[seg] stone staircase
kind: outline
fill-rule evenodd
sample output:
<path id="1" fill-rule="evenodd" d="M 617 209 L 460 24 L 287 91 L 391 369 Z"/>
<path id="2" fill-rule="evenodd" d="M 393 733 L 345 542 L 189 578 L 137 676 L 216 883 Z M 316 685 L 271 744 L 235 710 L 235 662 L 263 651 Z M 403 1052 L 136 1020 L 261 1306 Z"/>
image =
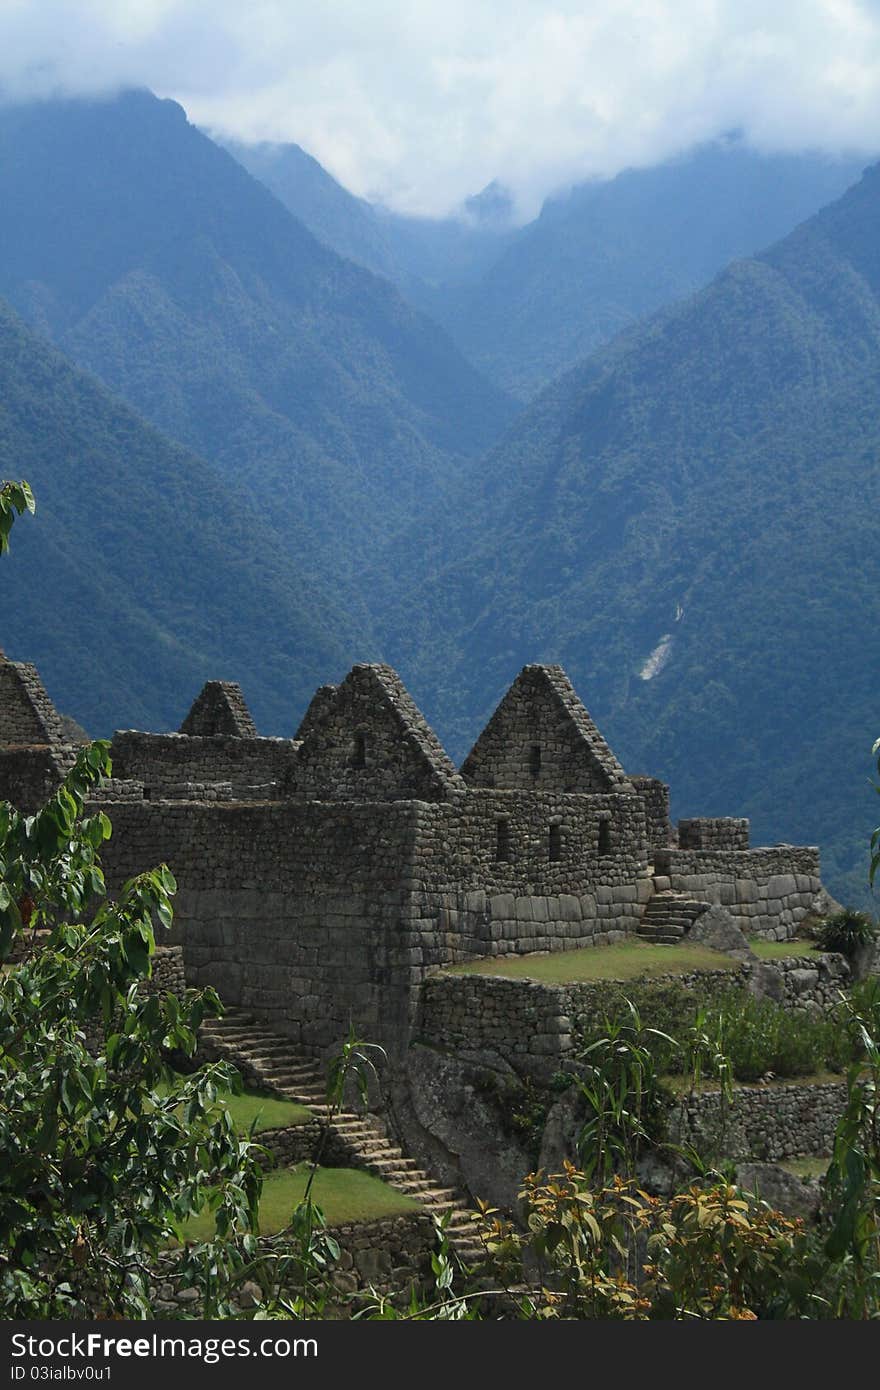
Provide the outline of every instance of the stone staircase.
<path id="1" fill-rule="evenodd" d="M 446 1218 L 445 1231 L 451 1250 L 467 1267 L 481 1263 L 486 1255 L 468 1201 L 454 1189 L 439 1185 L 386 1135 L 375 1117 L 342 1110 L 332 1118 L 331 1131 L 337 1147 L 344 1146 L 353 1166 L 369 1171 L 399 1191 L 408 1194 L 438 1218 Z M 228 1006 L 223 1018 L 207 1020 L 201 1026 L 200 1045 L 204 1052 L 235 1064 L 245 1082 L 308 1106 L 319 1121 L 327 1120 L 326 1082 L 318 1063 L 289 1039 L 251 1017 L 245 1010 Z"/>
<path id="2" fill-rule="evenodd" d="M 706 902 L 692 898 L 686 894 L 666 890 L 655 892 L 648 901 L 638 931 L 638 936 L 655 943 L 676 944 L 686 935 L 699 915 L 709 906 Z"/>

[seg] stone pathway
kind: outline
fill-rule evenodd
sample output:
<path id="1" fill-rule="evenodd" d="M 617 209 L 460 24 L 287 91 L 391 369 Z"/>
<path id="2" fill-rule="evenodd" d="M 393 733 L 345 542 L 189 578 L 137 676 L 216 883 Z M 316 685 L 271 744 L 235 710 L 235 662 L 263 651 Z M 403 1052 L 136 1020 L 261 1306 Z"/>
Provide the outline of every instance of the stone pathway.
<path id="1" fill-rule="evenodd" d="M 246 1082 L 308 1106 L 318 1120 L 326 1120 L 329 1112 L 326 1097 L 326 1082 L 318 1064 L 283 1035 L 254 1020 L 245 1010 L 229 1006 L 221 1019 L 206 1020 L 201 1027 L 201 1049 L 235 1065 Z M 451 1249 L 468 1267 L 482 1262 L 485 1254 L 468 1201 L 454 1189 L 440 1186 L 386 1135 L 374 1117 L 343 1110 L 332 1119 L 331 1132 L 349 1150 L 353 1166 L 369 1171 L 396 1189 L 411 1196 L 438 1218 L 449 1215 L 445 1230 Z"/>

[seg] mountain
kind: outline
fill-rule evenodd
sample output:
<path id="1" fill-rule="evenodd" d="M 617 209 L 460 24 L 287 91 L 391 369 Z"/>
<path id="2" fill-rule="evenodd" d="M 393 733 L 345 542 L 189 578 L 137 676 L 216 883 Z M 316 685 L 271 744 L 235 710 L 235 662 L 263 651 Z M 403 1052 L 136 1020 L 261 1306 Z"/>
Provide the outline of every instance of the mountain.
<path id="1" fill-rule="evenodd" d="M 652 168 L 625 171 L 610 181 L 584 183 L 546 202 L 538 219 L 522 229 L 481 276 L 436 298 L 433 310 L 466 355 L 504 389 L 524 400 L 641 317 L 700 288 L 730 261 L 758 251 L 843 192 L 861 173 L 861 163 L 815 155 L 762 155 L 733 139 L 697 148 L 686 155 Z"/>
<path id="2" fill-rule="evenodd" d="M 861 162 L 818 154 L 766 155 L 749 148 L 741 139 L 731 135 L 651 168 L 626 170 L 613 179 L 584 182 L 546 201 L 537 220 L 514 228 L 509 194 L 495 182 L 466 202 L 456 215 L 443 219 L 405 217 L 353 197 L 297 145 L 227 145 L 236 157 L 327 245 L 395 281 L 403 294 L 445 326 L 463 353 L 503 389 L 524 401 L 640 318 L 700 288 L 732 260 L 760 251 L 845 191 L 861 175 Z"/>
<path id="3" fill-rule="evenodd" d="M 340 255 L 392 280 L 406 279 L 406 273 L 398 262 L 378 216 L 370 203 L 350 193 L 329 174 L 316 159 L 296 144 L 264 142 L 249 144 L 218 137 L 218 142 L 256 179 L 263 183 L 317 239 Z"/>
<path id="4" fill-rule="evenodd" d="M 225 139 L 220 142 L 253 177 L 261 181 L 318 239 L 338 253 L 393 281 L 409 301 L 431 315 L 440 307 L 449 288 L 474 281 L 484 274 L 515 236 L 510 195 L 495 181 L 467 200 L 455 214 L 441 218 L 407 216 L 355 196 L 338 183 L 311 155 L 295 144 L 265 142 L 252 145 Z"/>
<path id="5" fill-rule="evenodd" d="M 455 752 L 461 754 L 520 665 L 527 660 L 562 661 L 626 767 L 658 774 L 672 784 L 678 814 L 747 814 L 758 843 L 780 839 L 820 844 L 832 889 L 851 898 L 864 891 L 867 841 L 877 813 L 869 785 L 870 747 L 878 729 L 877 646 L 880 629 L 880 563 L 875 533 L 880 495 L 880 167 L 876 165 L 854 188 L 762 255 L 733 263 L 703 291 L 627 333 L 546 390 L 483 464 L 457 506 L 453 550 L 420 557 L 427 581 L 392 618 L 388 657 L 400 668 Z"/>
<path id="6" fill-rule="evenodd" d="M 395 527 L 441 496 L 463 462 L 495 440 L 512 413 L 508 401 L 474 372 L 440 329 L 405 303 L 391 285 L 324 247 L 258 181 L 190 124 L 179 106 L 141 91 L 102 101 L 51 101 L 0 110 L 0 290 L 25 319 L 169 436 L 207 459 L 225 478 L 270 501 L 272 524 L 313 570 L 333 577 L 340 595 L 356 590 L 363 559 Z"/>
<path id="7" fill-rule="evenodd" d="M 264 522 L 265 507 L 250 491 L 220 478 L 206 462 L 167 439 L 31 331 L 0 300 L 0 479 L 25 477 L 34 487 L 38 511 L 15 524 L 9 553 L 0 566 L 0 642 L 10 658 L 35 662 L 55 703 L 97 738 L 122 726 L 176 730 L 205 679 L 223 677 L 240 681 L 262 733 L 291 733 L 315 686 L 340 673 L 367 641 L 358 620 L 334 610 L 332 600 L 301 568 Z"/>

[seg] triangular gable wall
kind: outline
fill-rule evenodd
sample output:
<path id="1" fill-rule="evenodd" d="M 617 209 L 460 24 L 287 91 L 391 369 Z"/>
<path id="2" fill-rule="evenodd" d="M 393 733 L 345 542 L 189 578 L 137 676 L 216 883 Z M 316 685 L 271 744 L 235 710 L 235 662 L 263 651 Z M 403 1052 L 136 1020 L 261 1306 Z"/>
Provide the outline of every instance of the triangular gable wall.
<path id="1" fill-rule="evenodd" d="M 355 800 L 442 799 L 461 782 L 456 769 L 393 669 L 380 663 L 356 665 L 339 687 L 322 687 L 313 700 L 297 735 L 302 741 L 298 752 L 297 792 L 318 800 Z"/>
<path id="2" fill-rule="evenodd" d="M 58 744 L 64 741 L 60 718 L 42 683 L 36 668 L 32 664 L 11 662 L 0 652 L 0 745 L 37 745 Z"/>
<path id="3" fill-rule="evenodd" d="M 507 692 L 462 767 L 462 776 L 470 785 L 508 789 L 598 793 L 632 789 L 625 772 L 593 722 L 560 666 L 535 665 L 526 665 Z"/>
<path id="4" fill-rule="evenodd" d="M 220 735 L 229 737 L 248 738 L 257 738 L 257 731 L 245 701 L 239 685 L 233 682 L 208 681 L 203 688 L 180 727 L 179 732 L 184 735 L 207 737 Z"/>

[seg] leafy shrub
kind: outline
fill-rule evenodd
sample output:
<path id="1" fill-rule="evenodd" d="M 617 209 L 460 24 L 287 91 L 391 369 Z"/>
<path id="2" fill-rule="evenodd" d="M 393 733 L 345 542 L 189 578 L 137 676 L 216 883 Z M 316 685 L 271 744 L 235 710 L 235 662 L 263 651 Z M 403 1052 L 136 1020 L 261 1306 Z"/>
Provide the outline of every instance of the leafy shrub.
<path id="1" fill-rule="evenodd" d="M 788 1011 L 773 1001 L 755 998 L 732 986 L 707 1003 L 695 1001 L 692 993 L 680 986 L 664 987 L 651 997 L 641 993 L 640 1004 L 644 1019 L 652 1026 L 644 1030 L 639 1042 L 649 1053 L 659 1076 L 694 1071 L 695 1065 L 703 1078 L 717 1080 L 728 1071 L 736 1081 L 749 1082 L 759 1080 L 768 1073 L 781 1078 L 792 1078 L 827 1069 L 841 1072 L 851 1059 L 851 1045 L 847 1034 L 834 1017 L 818 1017 Z M 594 1023 L 592 1032 L 583 1034 L 583 1056 L 602 1039 L 625 1025 L 629 1015 L 625 1000 L 619 1007 L 616 1000 L 602 1021 Z M 699 1046 L 699 1040 L 712 1039 L 712 1047 Z"/>
<path id="2" fill-rule="evenodd" d="M 655 1032 L 645 1040 L 658 1074 L 668 1074 L 680 1071 L 683 1063 L 680 1043 L 688 1036 L 700 1007 L 706 1010 L 717 1010 L 725 999 L 739 1000 L 742 994 L 735 983 L 726 983 L 709 994 L 696 995 L 693 988 L 674 981 L 644 982 L 633 981 L 621 986 L 610 981 L 605 992 L 603 1018 L 579 1019 L 577 1032 L 581 1049 L 585 1051 L 614 1029 L 625 1025 L 631 1020 L 631 1005 L 637 1009 L 646 1026 Z"/>
<path id="3" fill-rule="evenodd" d="M 772 1001 L 745 996 L 737 1000 L 726 1001 L 720 1012 L 721 1033 L 734 1078 L 743 1082 L 756 1081 L 769 1072 L 783 1079 L 805 1075 L 825 1069 L 841 1070 L 848 1060 L 847 1040 L 834 1019 L 789 1012 Z"/>
<path id="4" fill-rule="evenodd" d="M 851 959 L 860 948 L 870 943 L 875 937 L 877 933 L 876 925 L 868 914 L 846 906 L 840 911 L 826 918 L 820 926 L 817 937 L 817 949 L 823 951 L 838 952 Z"/>

